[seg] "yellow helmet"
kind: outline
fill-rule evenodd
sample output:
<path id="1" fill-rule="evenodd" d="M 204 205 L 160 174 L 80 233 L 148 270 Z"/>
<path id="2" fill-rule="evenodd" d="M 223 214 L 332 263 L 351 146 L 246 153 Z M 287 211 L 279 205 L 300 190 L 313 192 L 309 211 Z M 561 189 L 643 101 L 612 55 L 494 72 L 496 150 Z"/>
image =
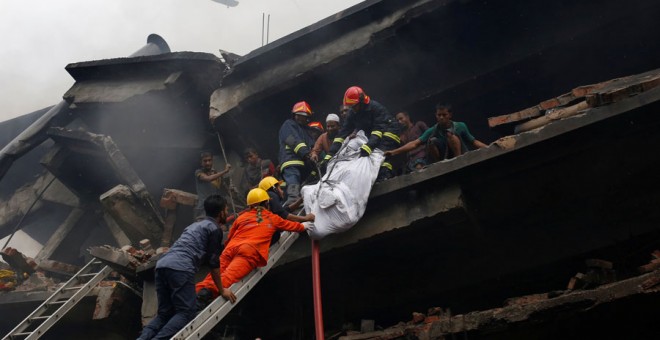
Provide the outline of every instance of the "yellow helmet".
<path id="1" fill-rule="evenodd" d="M 247 196 L 247 203 L 248 205 L 252 205 L 260 203 L 266 201 L 268 201 L 270 198 L 264 189 L 256 188 L 251 190 L 250 190 Z"/>
<path id="2" fill-rule="evenodd" d="M 262 189 L 265 191 L 267 191 L 276 184 L 282 183 L 274 177 L 272 176 L 267 176 L 262 179 L 259 183 L 258 188 Z"/>

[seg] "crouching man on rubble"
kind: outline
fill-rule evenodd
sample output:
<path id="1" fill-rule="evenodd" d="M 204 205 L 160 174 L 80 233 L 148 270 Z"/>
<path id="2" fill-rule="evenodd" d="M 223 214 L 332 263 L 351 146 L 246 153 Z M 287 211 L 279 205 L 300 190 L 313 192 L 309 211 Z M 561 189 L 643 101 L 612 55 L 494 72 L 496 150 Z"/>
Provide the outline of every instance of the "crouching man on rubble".
<path id="1" fill-rule="evenodd" d="M 196 285 L 197 297 L 201 307 L 214 299 L 233 284 L 239 281 L 256 268 L 265 266 L 268 260 L 269 248 L 273 234 L 278 231 L 304 232 L 307 227 L 301 223 L 290 221 L 284 219 L 268 210 L 270 197 L 262 188 L 255 188 L 250 191 L 247 196 L 248 209 L 239 215 L 233 224 L 225 244 L 225 248 L 220 256 L 222 288 L 218 288 L 210 274 L 202 281 Z M 315 219 L 312 213 L 300 218 L 305 222 L 310 222 Z"/>
<path id="2" fill-rule="evenodd" d="M 204 200 L 205 218 L 188 226 L 182 234 L 165 255 L 159 259 L 156 265 L 155 282 L 158 301 L 158 310 L 157 315 L 143 330 L 138 340 L 159 339 L 169 339 L 195 317 L 197 310 L 196 306 L 194 276 L 203 262 L 207 262 L 211 269 L 210 276 L 214 286 L 220 295 L 233 303 L 236 299 L 235 295 L 228 289 L 224 289 L 221 281 L 219 257 L 222 239 L 222 232 L 219 225 L 225 223 L 228 213 L 226 201 L 220 195 L 212 195 Z"/>

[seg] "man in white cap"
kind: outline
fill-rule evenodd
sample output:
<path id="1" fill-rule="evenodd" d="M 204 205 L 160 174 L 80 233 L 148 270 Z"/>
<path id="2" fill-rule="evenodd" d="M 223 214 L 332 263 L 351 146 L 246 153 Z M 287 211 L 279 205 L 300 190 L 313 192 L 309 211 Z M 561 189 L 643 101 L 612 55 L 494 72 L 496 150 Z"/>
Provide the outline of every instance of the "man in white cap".
<path id="1" fill-rule="evenodd" d="M 319 161 L 319 156 L 321 156 L 321 160 L 329 150 L 333 140 L 337 133 L 340 127 L 340 119 L 337 114 L 331 113 L 326 118 L 326 130 L 328 131 L 320 135 L 316 141 L 313 148 L 311 152 L 310 158 L 315 161 Z"/>

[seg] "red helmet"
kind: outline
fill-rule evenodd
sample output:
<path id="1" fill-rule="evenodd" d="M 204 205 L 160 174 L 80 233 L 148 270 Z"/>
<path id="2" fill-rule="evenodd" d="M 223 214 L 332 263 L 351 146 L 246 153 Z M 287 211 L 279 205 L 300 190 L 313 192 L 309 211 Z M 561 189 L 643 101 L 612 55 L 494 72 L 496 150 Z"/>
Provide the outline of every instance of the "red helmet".
<path id="1" fill-rule="evenodd" d="M 292 109 L 292 113 L 306 113 L 308 117 L 312 115 L 312 111 L 310 105 L 304 101 L 300 101 L 300 102 L 295 103 Z"/>
<path id="2" fill-rule="evenodd" d="M 322 132 L 324 132 L 324 129 L 322 123 L 317 121 L 316 121 L 308 123 L 308 126 L 319 130 Z"/>
<path id="3" fill-rule="evenodd" d="M 352 86 L 347 89 L 344 95 L 343 102 L 344 105 L 351 107 L 359 103 L 369 104 L 370 100 L 369 96 L 364 93 L 363 89 L 357 86 Z"/>

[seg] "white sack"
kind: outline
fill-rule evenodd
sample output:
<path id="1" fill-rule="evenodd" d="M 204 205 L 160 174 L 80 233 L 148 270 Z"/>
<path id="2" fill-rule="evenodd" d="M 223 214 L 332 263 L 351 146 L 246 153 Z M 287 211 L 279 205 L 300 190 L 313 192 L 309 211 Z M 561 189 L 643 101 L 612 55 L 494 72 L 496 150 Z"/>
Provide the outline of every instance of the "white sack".
<path id="1" fill-rule="evenodd" d="M 307 231 L 311 239 L 320 239 L 330 234 L 346 231 L 358 222 L 365 210 L 371 189 L 376 179 L 381 165 L 385 157 L 381 150 L 375 149 L 369 157 L 360 157 L 360 147 L 368 141 L 363 131 L 359 131 L 355 138 L 347 139 L 337 155 L 327 164 L 327 172 L 317 184 L 304 186 L 301 190 L 306 212 L 315 214 L 315 221 L 309 224 Z"/>

